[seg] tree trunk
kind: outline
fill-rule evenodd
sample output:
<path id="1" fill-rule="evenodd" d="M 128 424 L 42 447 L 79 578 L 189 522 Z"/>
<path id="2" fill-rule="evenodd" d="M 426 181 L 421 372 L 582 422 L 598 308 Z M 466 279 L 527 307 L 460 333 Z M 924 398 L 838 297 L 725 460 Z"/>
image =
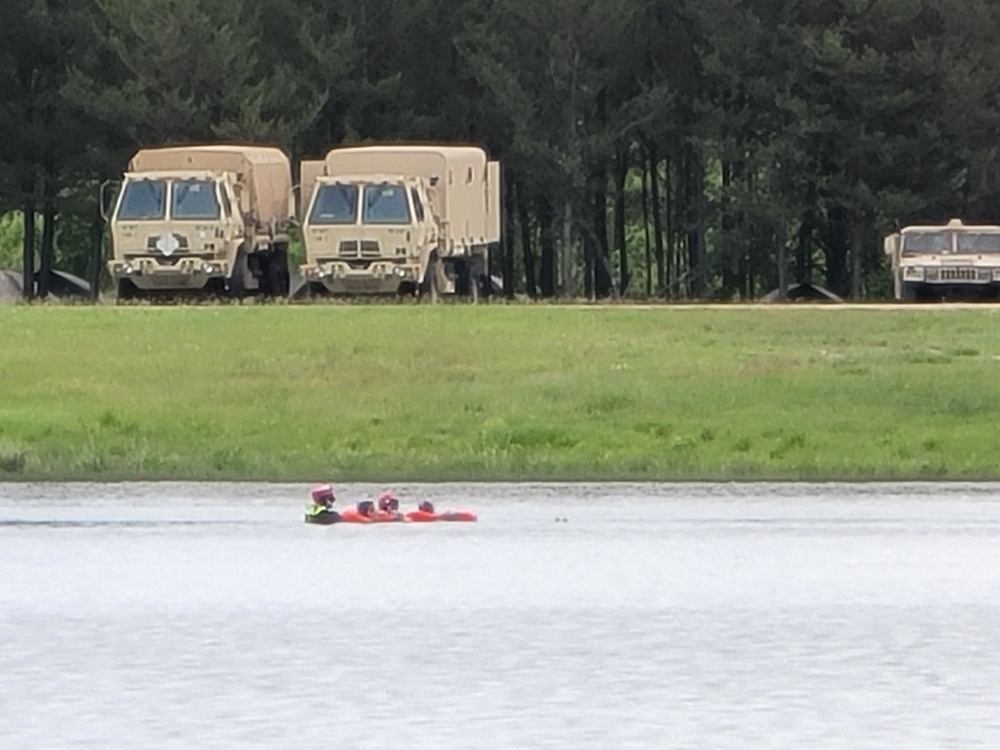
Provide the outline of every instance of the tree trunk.
<path id="1" fill-rule="evenodd" d="M 545 193 L 539 193 L 537 200 L 537 216 L 539 224 L 541 252 L 540 287 L 542 297 L 551 298 L 556 295 L 556 250 L 554 221 L 555 217 L 552 205 Z"/>
<path id="2" fill-rule="evenodd" d="M 851 270 L 851 296 L 855 301 L 862 297 L 862 257 L 864 241 L 862 212 L 854 209 L 851 213 L 850 244 Z"/>
<path id="3" fill-rule="evenodd" d="M 778 255 L 777 260 L 779 298 L 783 301 L 788 300 L 788 268 L 784 226 L 781 225 L 775 235 L 775 241 L 777 245 L 777 251 Z"/>
<path id="4" fill-rule="evenodd" d="M 515 234 L 514 230 L 515 202 L 513 181 L 508 173 L 502 181 L 503 189 L 503 199 L 504 209 L 502 221 L 503 265 L 503 275 L 504 296 L 508 299 L 513 299 L 515 282 L 514 277 L 514 240 Z"/>
<path id="5" fill-rule="evenodd" d="M 54 247 L 56 214 L 55 191 L 55 177 L 46 169 L 43 193 L 42 232 L 42 237 L 37 294 L 38 298 L 45 300 L 49 295 L 51 287 L 51 274 L 54 263 Z"/>
<path id="6" fill-rule="evenodd" d="M 628 170 L 628 152 L 627 147 L 620 147 L 617 154 L 615 180 L 615 193 L 613 229 L 614 239 L 614 246 L 619 258 L 619 289 L 622 296 L 626 295 L 630 282 L 630 272 L 626 244 L 626 217 L 625 186 Z"/>
<path id="7" fill-rule="evenodd" d="M 609 261 L 610 257 L 608 241 L 607 220 L 607 176 L 606 172 L 602 167 L 595 182 L 593 209 L 594 225 L 595 232 L 593 253 L 594 271 L 594 287 L 595 297 L 602 299 L 611 296 L 614 285 L 614 280 Z"/>
<path id="8" fill-rule="evenodd" d="M 23 292 L 24 301 L 30 302 L 34 298 L 35 234 L 35 200 L 33 192 L 25 197 L 23 205 L 23 216 L 24 230 L 22 260 Z"/>
<path id="9" fill-rule="evenodd" d="M 649 159 L 650 190 L 653 224 L 654 250 L 657 270 L 657 295 L 667 297 L 668 282 L 664 252 L 663 235 L 660 208 L 660 198 L 657 155 L 655 143 L 647 141 L 647 151 Z"/>
<path id="10" fill-rule="evenodd" d="M 568 188 L 564 201 L 561 251 L 560 275 L 561 281 L 560 288 L 561 296 L 569 298 L 573 296 L 572 263 L 572 233 L 573 211 Z"/>
<path id="11" fill-rule="evenodd" d="M 104 258 L 103 249 L 104 220 L 102 215 L 100 201 L 96 201 L 90 228 L 91 260 L 89 265 L 90 301 L 95 302 L 99 299 L 101 278 L 103 269 Z"/>
<path id="12" fill-rule="evenodd" d="M 814 219 L 810 208 L 802 217 L 798 233 L 796 253 L 796 269 L 795 274 L 796 282 L 800 284 L 811 283 L 811 248 Z"/>
<path id="13" fill-rule="evenodd" d="M 645 291 L 647 299 L 652 296 L 652 279 L 653 275 L 649 220 L 649 198 L 647 185 L 649 176 L 648 162 L 643 151 L 641 193 L 645 262 Z"/>
<path id="14" fill-rule="evenodd" d="M 688 288 L 692 297 L 699 299 L 704 297 L 707 287 L 707 256 L 704 240 L 705 229 L 704 224 L 704 171 L 700 156 L 691 144 L 685 144 L 684 168 L 685 214 L 687 258 L 690 275 Z"/>
<path id="15" fill-rule="evenodd" d="M 673 159 L 668 155 L 665 160 L 664 204 L 663 208 L 665 221 L 666 242 L 667 252 L 665 275 L 662 282 L 663 293 L 665 297 L 674 298 L 679 290 L 680 266 L 677 248 L 675 225 L 675 216 L 673 211 L 674 197 L 673 193 L 672 170 Z"/>
<path id="16" fill-rule="evenodd" d="M 511 187 L 515 192 L 519 226 L 521 237 L 522 253 L 525 277 L 526 293 L 528 297 L 534 299 L 537 295 L 538 291 L 536 287 L 535 267 L 529 205 L 523 181 L 516 185 Z"/>
<path id="17" fill-rule="evenodd" d="M 583 293 L 585 298 L 589 300 L 594 299 L 595 293 L 594 277 L 595 275 L 596 237 L 592 227 L 585 227 L 582 236 L 583 264 L 584 264 L 583 277 Z M 590 205 L 593 211 L 594 206 Z"/>
<path id="18" fill-rule="evenodd" d="M 834 206 L 828 210 L 827 219 L 827 241 L 825 250 L 827 259 L 826 268 L 826 283 L 828 289 L 841 296 L 848 297 L 850 290 L 850 283 L 848 271 L 848 258 L 851 242 L 849 212 L 842 206 Z"/>

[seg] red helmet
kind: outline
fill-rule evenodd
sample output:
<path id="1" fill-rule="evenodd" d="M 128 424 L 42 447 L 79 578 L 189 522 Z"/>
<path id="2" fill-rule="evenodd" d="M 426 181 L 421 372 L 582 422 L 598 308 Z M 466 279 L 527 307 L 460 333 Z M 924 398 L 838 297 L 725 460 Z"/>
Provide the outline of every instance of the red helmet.
<path id="1" fill-rule="evenodd" d="M 311 496 L 314 502 L 318 504 L 325 504 L 335 502 L 335 496 L 332 487 L 328 484 L 315 486 L 311 492 Z"/>
<path id="2" fill-rule="evenodd" d="M 379 495 L 378 504 L 379 510 L 385 512 L 398 510 L 399 502 L 395 495 L 390 491 L 384 491 Z"/>
<path id="3" fill-rule="evenodd" d="M 435 513 L 433 504 L 429 501 L 422 501 L 418 507 L 420 511 L 427 513 Z"/>

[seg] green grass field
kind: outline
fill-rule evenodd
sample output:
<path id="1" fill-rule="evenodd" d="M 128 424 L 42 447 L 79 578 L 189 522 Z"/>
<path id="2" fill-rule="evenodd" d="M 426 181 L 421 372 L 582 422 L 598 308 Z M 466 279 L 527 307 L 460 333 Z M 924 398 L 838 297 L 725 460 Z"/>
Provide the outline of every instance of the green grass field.
<path id="1" fill-rule="evenodd" d="M 725 308 L 402 305 L 218 306 L 176 308 L 22 306 L 0 307 L 0 480 L 59 479 L 135 479 L 358 480 L 379 481 L 536 479 L 593 480 L 849 480 L 1000 478 L 997 423 L 1000 419 L 1000 316 L 994 311 Z"/>

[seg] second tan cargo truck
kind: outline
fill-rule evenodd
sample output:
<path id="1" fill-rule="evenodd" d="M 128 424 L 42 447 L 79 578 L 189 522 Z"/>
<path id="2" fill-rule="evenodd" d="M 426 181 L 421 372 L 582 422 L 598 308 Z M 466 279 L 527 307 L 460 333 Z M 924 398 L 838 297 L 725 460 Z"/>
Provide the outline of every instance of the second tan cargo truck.
<path id="1" fill-rule="evenodd" d="M 500 240 L 500 165 L 478 147 L 439 145 L 377 145 L 332 149 L 322 161 L 303 161 L 301 175 L 304 237 L 307 259 L 300 269 L 311 295 L 421 294 L 436 299 L 439 295 L 454 294 L 476 298 L 490 290 L 489 247 Z"/>

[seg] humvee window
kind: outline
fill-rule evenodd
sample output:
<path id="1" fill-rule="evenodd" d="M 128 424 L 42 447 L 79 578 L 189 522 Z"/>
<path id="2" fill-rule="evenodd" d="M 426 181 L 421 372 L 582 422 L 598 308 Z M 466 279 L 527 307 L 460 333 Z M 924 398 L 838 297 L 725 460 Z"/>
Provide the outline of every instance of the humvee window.
<path id="1" fill-rule="evenodd" d="M 993 253 L 1000 252 L 1000 234 L 988 233 L 958 233 L 957 238 L 958 252 L 963 253 Z"/>
<path id="2" fill-rule="evenodd" d="M 363 224 L 410 224 L 410 213 L 405 188 L 400 185 L 383 183 L 376 185 L 369 185 L 365 187 L 363 213 Z"/>
<path id="3" fill-rule="evenodd" d="M 159 220 L 165 218 L 165 208 L 166 186 L 163 180 L 137 180 L 126 182 L 117 215 L 118 220 Z"/>
<path id="4" fill-rule="evenodd" d="M 949 253 L 951 248 L 950 239 L 950 233 L 944 232 L 916 232 L 903 234 L 903 253 Z"/>
<path id="5" fill-rule="evenodd" d="M 215 190 L 215 183 L 211 181 L 193 179 L 173 181 L 171 218 L 182 220 L 214 220 L 219 218 L 220 209 Z"/>
<path id="6" fill-rule="evenodd" d="M 310 215 L 310 223 L 318 225 L 331 224 L 352 224 L 356 222 L 358 194 L 358 186 L 349 184 L 327 184 L 320 187 L 317 192 Z"/>

